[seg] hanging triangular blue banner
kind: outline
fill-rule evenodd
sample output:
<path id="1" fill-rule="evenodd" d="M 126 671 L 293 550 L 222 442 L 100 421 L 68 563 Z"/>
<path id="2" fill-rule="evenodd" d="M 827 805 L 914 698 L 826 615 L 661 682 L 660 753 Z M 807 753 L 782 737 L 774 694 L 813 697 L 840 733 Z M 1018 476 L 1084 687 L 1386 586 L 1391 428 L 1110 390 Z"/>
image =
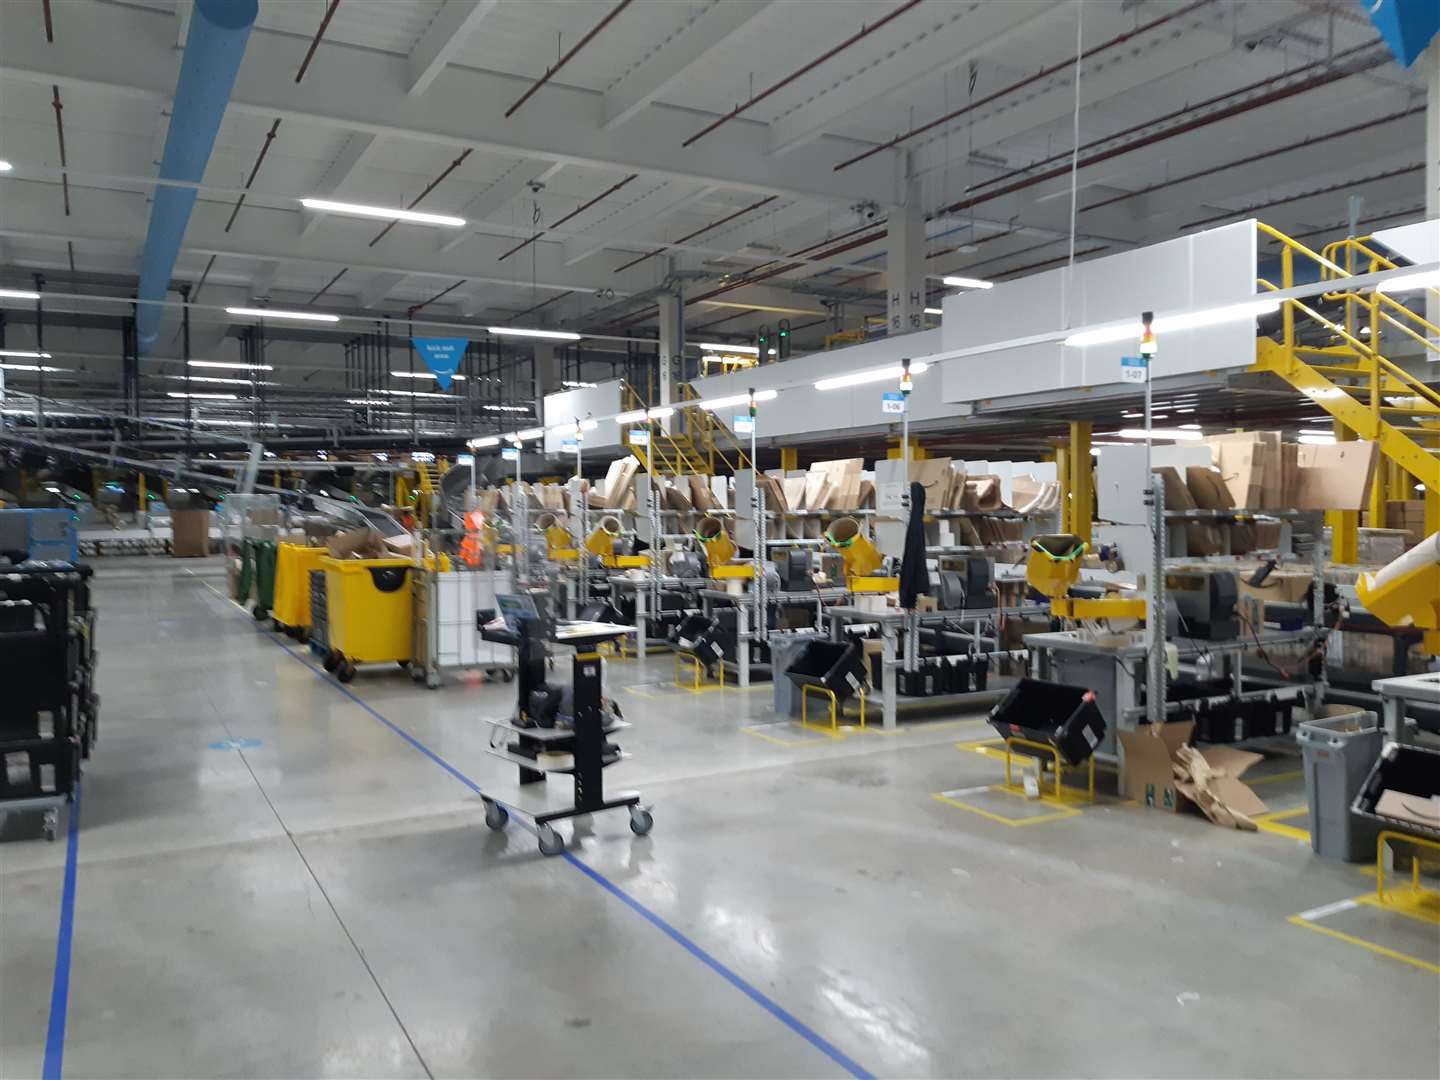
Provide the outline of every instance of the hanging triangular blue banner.
<path id="1" fill-rule="evenodd" d="M 1401 67 L 1410 67 L 1440 31 L 1440 0 L 1361 0 L 1369 16 Z"/>
<path id="2" fill-rule="evenodd" d="M 411 339 L 414 347 L 429 368 L 435 375 L 441 390 L 447 390 L 464 357 L 468 344 L 468 338 L 420 338 L 416 337 Z"/>

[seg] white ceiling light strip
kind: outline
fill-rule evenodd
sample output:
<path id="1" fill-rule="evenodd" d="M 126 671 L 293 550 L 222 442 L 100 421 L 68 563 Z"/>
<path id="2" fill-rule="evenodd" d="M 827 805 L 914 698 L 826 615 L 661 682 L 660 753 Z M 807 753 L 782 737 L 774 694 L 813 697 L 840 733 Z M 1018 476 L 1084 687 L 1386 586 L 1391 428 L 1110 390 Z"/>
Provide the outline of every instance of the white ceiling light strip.
<path id="1" fill-rule="evenodd" d="M 306 196 L 298 201 L 308 209 L 321 212 L 455 228 L 464 227 L 467 223 L 465 218 L 402 209 L 343 202 Z"/>
<path id="2" fill-rule="evenodd" d="M 264 308 L 228 307 L 224 308 L 229 315 L 267 319 L 281 319 L 335 323 L 340 322 L 340 316 L 316 312 L 306 312 Z"/>

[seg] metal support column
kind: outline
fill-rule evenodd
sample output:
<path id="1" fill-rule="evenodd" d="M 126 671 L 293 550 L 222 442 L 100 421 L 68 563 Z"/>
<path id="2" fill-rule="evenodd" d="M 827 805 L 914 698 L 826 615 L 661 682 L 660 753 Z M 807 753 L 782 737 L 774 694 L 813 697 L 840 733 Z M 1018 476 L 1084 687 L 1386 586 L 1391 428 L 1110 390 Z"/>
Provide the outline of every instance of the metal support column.
<path id="1" fill-rule="evenodd" d="M 1331 558 L 1333 563 L 1348 565 L 1356 563 L 1358 559 L 1358 540 L 1359 512 L 1351 510 L 1334 510 L 1326 512 L 1326 521 L 1331 530 Z M 1356 441 L 1356 432 L 1336 420 L 1333 424 L 1336 442 Z"/>

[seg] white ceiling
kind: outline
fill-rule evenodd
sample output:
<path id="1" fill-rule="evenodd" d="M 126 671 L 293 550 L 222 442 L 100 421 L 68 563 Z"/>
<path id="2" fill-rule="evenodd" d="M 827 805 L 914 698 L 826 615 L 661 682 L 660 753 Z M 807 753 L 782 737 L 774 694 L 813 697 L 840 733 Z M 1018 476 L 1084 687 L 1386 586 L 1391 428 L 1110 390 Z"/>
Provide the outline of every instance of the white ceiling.
<path id="1" fill-rule="evenodd" d="M 1076 17 L 1086 51 L 1159 19 L 1167 22 L 1089 57 L 1080 66 L 1077 250 L 1084 256 L 1164 239 L 1209 218 L 1313 192 L 1254 213 L 1291 233 L 1330 229 L 1345 219 L 1348 195 L 1364 197 L 1364 216 L 1397 225 L 1423 203 L 1422 153 L 1424 125 L 1423 106 L 1423 75 L 1389 63 L 1089 165 L 1111 136 L 1194 120 L 1207 101 L 1268 80 L 1252 97 L 1326 68 L 1299 69 L 1379 40 L 1359 7 L 1348 0 L 980 0 L 924 0 L 804 73 L 800 70 L 901 7 L 901 0 L 633 0 L 508 119 L 502 114 L 619 4 L 619 0 L 340 0 L 302 83 L 294 78 L 327 8 L 323 0 L 260 0 L 260 14 L 204 179 L 174 277 L 205 284 L 219 304 L 267 294 L 276 305 L 313 302 L 342 311 L 400 314 L 460 281 L 427 315 L 641 333 L 654 330 L 651 318 L 610 323 L 627 312 L 624 297 L 654 288 L 676 270 L 713 276 L 686 284 L 692 296 L 773 257 L 803 251 L 809 260 L 764 281 L 764 303 L 792 289 L 796 311 L 818 309 L 815 287 L 870 291 L 846 307 L 851 327 L 883 301 L 884 228 L 866 244 L 825 257 L 827 237 L 855 238 L 886 217 L 908 169 L 931 216 L 997 176 L 1021 184 L 1042 161 L 1068 164 L 1074 132 Z M 16 166 L 0 183 L 0 284 L 45 270 L 56 289 L 71 265 L 82 275 L 134 275 L 143 242 L 188 15 L 187 0 L 79 0 L 53 5 L 54 41 L 47 43 L 40 0 L 0 3 L 0 155 Z M 931 274 L 1020 275 L 1064 257 L 1069 245 L 1070 176 L 1062 174 L 930 220 Z M 407 206 L 463 154 L 465 158 L 418 206 L 471 219 L 462 237 L 402 224 L 373 246 L 377 222 L 302 213 L 297 198 L 309 194 Z M 686 321 L 742 335 L 775 315 L 692 303 Z M 837 170 L 849 158 L 992 94 L 998 97 L 953 122 Z M 64 209 L 52 87 L 62 96 L 71 208 Z M 754 94 L 781 88 L 687 148 L 684 142 Z M 282 121 L 233 225 L 225 227 L 276 117 Z M 816 345 L 833 320 L 798 316 L 800 345 Z M 1292 145 L 1352 126 L 1359 132 L 1306 149 Z M 453 45 L 444 63 L 424 64 L 436 41 Z M 1005 89 L 1053 64 L 1060 70 L 1010 93 Z M 557 223 L 631 175 L 635 178 L 557 227 Z M 507 256 L 539 222 L 544 237 Z"/>

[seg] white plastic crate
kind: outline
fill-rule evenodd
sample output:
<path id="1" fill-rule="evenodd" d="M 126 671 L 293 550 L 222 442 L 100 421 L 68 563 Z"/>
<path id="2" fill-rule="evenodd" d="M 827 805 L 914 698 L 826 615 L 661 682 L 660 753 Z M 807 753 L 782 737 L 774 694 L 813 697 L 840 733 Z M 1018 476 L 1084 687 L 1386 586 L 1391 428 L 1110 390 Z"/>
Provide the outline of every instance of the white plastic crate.
<path id="1" fill-rule="evenodd" d="M 495 665 L 507 665 L 512 662 L 511 649 L 507 646 L 483 640 L 476 626 L 476 612 L 482 609 L 496 609 L 495 576 L 489 571 L 474 572 L 450 572 L 437 574 L 437 626 L 438 636 L 437 663 L 440 668 Z"/>

